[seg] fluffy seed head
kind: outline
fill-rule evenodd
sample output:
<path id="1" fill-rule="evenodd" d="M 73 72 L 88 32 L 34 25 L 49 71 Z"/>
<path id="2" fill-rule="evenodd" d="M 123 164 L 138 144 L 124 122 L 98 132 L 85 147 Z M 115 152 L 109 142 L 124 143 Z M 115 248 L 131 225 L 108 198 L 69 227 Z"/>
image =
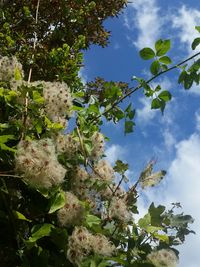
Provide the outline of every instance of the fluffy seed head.
<path id="1" fill-rule="evenodd" d="M 66 203 L 64 207 L 60 209 L 57 213 L 59 224 L 62 226 L 76 225 L 80 223 L 82 221 L 84 214 L 84 209 L 80 202 L 76 196 L 70 192 L 66 192 L 65 195 L 65 199 Z"/>
<path id="2" fill-rule="evenodd" d="M 94 174 L 98 180 L 99 179 L 107 182 L 112 182 L 112 181 L 114 177 L 114 171 L 110 164 L 106 161 L 105 160 L 101 160 L 95 164 L 94 167 Z"/>
<path id="3" fill-rule="evenodd" d="M 54 185 L 60 184 L 64 179 L 66 171 L 59 163 L 56 156 L 55 152 L 55 148 L 51 139 L 43 139 L 39 140 L 24 141 L 24 140 L 20 141 L 17 147 L 17 151 L 15 159 L 16 167 L 16 171 L 23 174 L 25 180 L 31 185 L 38 188 L 49 188 Z"/>
<path id="4" fill-rule="evenodd" d="M 79 142 L 70 134 L 65 135 L 61 134 L 59 134 L 56 139 L 56 145 L 57 153 L 61 154 L 62 153 L 66 154 L 64 155 L 70 158 L 72 157 L 78 152 L 79 148 Z"/>
<path id="5" fill-rule="evenodd" d="M 172 250 L 168 249 L 162 249 L 160 250 L 151 252 L 147 257 L 147 259 L 153 263 L 156 267 L 176 267 L 178 263 L 178 259 L 176 255 Z"/>
<path id="6" fill-rule="evenodd" d="M 98 234 L 97 235 L 93 235 L 91 239 L 92 246 L 93 250 L 96 254 L 98 254 L 102 256 L 108 256 L 106 257 L 112 256 L 115 251 L 116 248 L 115 247 L 104 235 Z"/>
<path id="7" fill-rule="evenodd" d="M 96 160 L 97 160 L 102 157 L 102 156 L 104 153 L 104 138 L 103 134 L 102 134 L 99 132 L 94 132 L 94 134 L 93 134 L 91 139 L 93 148 L 91 154 L 91 159 Z"/>
<path id="8" fill-rule="evenodd" d="M 69 261 L 78 265 L 79 265 L 86 256 L 89 255 L 92 250 L 91 243 L 92 234 L 84 227 L 75 227 L 75 228 L 70 238 L 69 239 L 67 254 Z"/>
<path id="9" fill-rule="evenodd" d="M 21 86 L 23 77 L 24 76 L 21 63 L 19 63 L 16 57 L 10 57 L 10 58 L 6 56 L 7 57 L 1 57 L 0 60 L 0 80 L 5 82 L 9 82 L 10 84 L 11 89 L 16 90 L 17 90 L 18 86 Z"/>
<path id="10" fill-rule="evenodd" d="M 63 118 L 68 117 L 72 115 L 72 106 L 73 106 L 72 102 L 72 98 L 69 87 L 65 83 L 53 82 L 42 82 L 43 86 L 43 92 L 45 100 L 45 109 L 49 117 L 52 121 L 57 122 Z"/>
<path id="11" fill-rule="evenodd" d="M 116 197 L 113 197 L 110 204 L 109 211 L 109 216 L 110 218 L 114 218 L 119 220 L 123 222 L 127 222 L 131 220 L 132 220 L 132 216 L 130 211 L 129 211 L 125 201 L 124 200 L 124 199 Z"/>

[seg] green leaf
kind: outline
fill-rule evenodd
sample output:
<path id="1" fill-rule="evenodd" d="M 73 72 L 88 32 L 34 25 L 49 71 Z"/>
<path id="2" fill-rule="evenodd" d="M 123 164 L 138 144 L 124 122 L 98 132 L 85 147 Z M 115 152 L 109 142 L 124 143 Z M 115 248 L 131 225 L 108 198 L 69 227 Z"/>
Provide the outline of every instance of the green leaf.
<path id="1" fill-rule="evenodd" d="M 15 217 L 19 220 L 22 220 L 26 221 L 31 222 L 31 220 L 27 219 L 23 214 L 17 211 L 13 210 L 13 213 Z"/>
<path id="2" fill-rule="evenodd" d="M 133 132 L 133 129 L 134 125 L 135 125 L 133 121 L 125 121 L 125 134 Z"/>
<path id="3" fill-rule="evenodd" d="M 114 171 L 122 174 L 127 170 L 128 170 L 128 164 L 127 163 L 123 163 L 121 160 L 117 160 L 115 163 L 115 165 L 113 169 L 116 170 Z"/>
<path id="4" fill-rule="evenodd" d="M 86 219 L 86 225 L 90 227 L 97 225 L 100 225 L 101 221 L 102 220 L 98 217 L 90 214 L 87 214 Z"/>
<path id="5" fill-rule="evenodd" d="M 153 99 L 151 105 L 151 109 L 160 109 L 160 100 L 158 98 L 154 98 L 156 99 Z"/>
<path id="6" fill-rule="evenodd" d="M 131 102 L 125 110 L 126 116 L 127 117 L 131 120 L 133 119 L 135 115 L 135 111 L 132 107 L 132 103 Z"/>
<path id="7" fill-rule="evenodd" d="M 196 37 L 192 43 L 192 49 L 195 50 L 196 48 L 200 43 L 200 37 L 197 38 Z"/>
<path id="8" fill-rule="evenodd" d="M 90 267 L 96 267 L 96 262 L 93 260 L 91 260 L 90 265 Z"/>
<path id="9" fill-rule="evenodd" d="M 32 232 L 32 236 L 27 240 L 30 242 L 35 242 L 39 239 L 43 237 L 48 236 L 50 235 L 53 228 L 55 228 L 52 224 L 44 223 L 46 224 L 38 225 L 34 225 L 31 231 Z"/>
<path id="10" fill-rule="evenodd" d="M 166 102 L 171 100 L 172 97 L 170 92 L 168 91 L 162 91 L 158 96 L 158 97 Z"/>
<path id="11" fill-rule="evenodd" d="M 160 205 L 157 207 L 154 206 L 154 203 L 152 203 L 149 208 L 149 212 L 151 217 L 151 225 L 156 226 L 160 226 L 162 221 L 162 217 L 161 216 L 165 210 L 165 206 Z"/>
<path id="12" fill-rule="evenodd" d="M 39 92 L 34 90 L 33 93 L 33 99 L 35 103 L 39 104 L 43 104 L 44 102 L 44 96 L 43 98 Z"/>
<path id="13" fill-rule="evenodd" d="M 169 244 L 169 236 L 163 234 L 153 233 L 153 236 L 159 240 L 165 243 Z"/>
<path id="14" fill-rule="evenodd" d="M 17 150 L 9 147 L 5 144 L 0 143 L 0 147 L 1 149 L 7 151 L 5 150 L 12 152 L 14 152 L 15 154 L 16 151 Z"/>
<path id="15" fill-rule="evenodd" d="M 14 140 L 17 138 L 13 135 L 1 135 L 0 138 L 0 143 L 5 143 L 9 141 L 10 140 Z"/>
<path id="16" fill-rule="evenodd" d="M 170 49 L 171 45 L 171 43 L 169 39 L 167 40 L 160 40 L 162 39 L 158 40 L 155 44 L 156 52 L 156 56 L 162 56 L 166 54 Z"/>
<path id="17" fill-rule="evenodd" d="M 157 60 L 155 61 L 151 64 L 150 70 L 153 75 L 157 75 L 159 73 L 160 69 L 160 65 L 158 61 Z"/>
<path id="18" fill-rule="evenodd" d="M 195 26 L 195 28 L 200 34 L 200 26 Z"/>
<path id="19" fill-rule="evenodd" d="M 166 64 L 167 65 L 172 63 L 171 59 L 167 56 L 162 56 L 164 57 L 160 57 L 159 60 L 160 62 Z"/>
<path id="20" fill-rule="evenodd" d="M 57 193 L 51 198 L 50 202 L 50 206 L 49 213 L 52 213 L 58 210 L 64 206 L 65 204 L 65 195 L 64 191 L 62 191 Z"/>
<path id="21" fill-rule="evenodd" d="M 142 59 L 147 60 L 151 59 L 155 57 L 155 53 L 152 49 L 147 47 L 148 48 L 143 48 L 143 49 L 139 51 L 141 52 L 139 52 Z"/>

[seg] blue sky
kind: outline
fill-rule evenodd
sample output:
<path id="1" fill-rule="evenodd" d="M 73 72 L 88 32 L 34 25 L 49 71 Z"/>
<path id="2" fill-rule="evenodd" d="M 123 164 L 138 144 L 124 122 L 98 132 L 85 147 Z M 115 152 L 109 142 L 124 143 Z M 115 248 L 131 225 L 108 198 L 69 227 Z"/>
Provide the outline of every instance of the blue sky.
<path id="1" fill-rule="evenodd" d="M 157 159 L 156 169 L 167 169 L 167 176 L 159 187 L 142 192 L 139 204 L 141 215 L 145 213 L 147 203 L 155 202 L 169 206 L 173 202 L 181 202 L 184 212 L 189 213 L 196 219 L 192 227 L 197 234 L 188 237 L 185 244 L 181 247 L 180 267 L 199 267 L 200 257 L 200 211 L 199 207 L 200 197 L 200 87 L 194 86 L 188 91 L 177 85 L 178 72 L 175 71 L 158 79 L 152 85 L 161 84 L 163 89 L 170 90 L 173 96 L 172 102 L 167 106 L 163 117 L 159 111 L 150 110 L 150 101 L 143 96 L 142 92 L 138 92 L 129 99 L 136 108 L 136 125 L 135 132 L 125 137 L 122 124 L 114 125 L 110 123 L 106 123 L 102 130 L 111 140 L 107 146 L 107 155 L 112 164 L 118 158 L 125 160 L 130 164 L 129 178 L 133 183 L 147 162 L 153 158 Z M 172 48 L 170 55 L 175 64 L 193 53 L 190 48 L 192 40 L 198 35 L 193 26 L 200 25 L 200 2 L 196 0 L 185 0 L 181 1 L 175 0 L 134 0 L 119 18 L 106 21 L 105 25 L 112 33 L 109 46 L 104 49 L 94 46 L 85 53 L 85 66 L 81 73 L 82 77 L 87 81 L 94 79 L 97 75 L 109 80 L 131 82 L 131 77 L 135 75 L 144 78 L 149 78 L 149 63 L 140 59 L 138 51 L 146 46 L 153 47 L 156 40 L 161 38 L 166 39 L 170 38 L 172 42 Z"/>

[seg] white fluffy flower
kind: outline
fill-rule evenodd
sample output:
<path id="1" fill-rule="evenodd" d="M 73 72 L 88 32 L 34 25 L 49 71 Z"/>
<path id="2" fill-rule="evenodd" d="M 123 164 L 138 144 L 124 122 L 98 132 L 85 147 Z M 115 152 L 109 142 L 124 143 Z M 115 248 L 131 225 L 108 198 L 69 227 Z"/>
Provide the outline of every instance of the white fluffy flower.
<path id="1" fill-rule="evenodd" d="M 10 82 L 11 88 L 12 89 L 17 89 L 17 87 L 21 85 L 23 77 L 23 72 L 21 63 L 19 63 L 16 57 L 13 57 L 15 56 L 8 58 L 10 57 L 5 56 L 0 58 L 0 79 L 1 81 Z"/>
<path id="2" fill-rule="evenodd" d="M 23 174 L 25 180 L 30 184 L 35 187 L 42 188 L 48 188 L 54 185 L 60 184 L 64 179 L 66 171 L 59 163 L 56 156 L 55 152 L 55 148 L 53 143 L 51 139 L 43 139 L 39 140 L 24 141 L 24 140 L 20 141 L 17 147 L 17 151 L 15 160 L 16 166 L 17 171 Z"/>
<path id="3" fill-rule="evenodd" d="M 147 257 L 147 259 L 153 263 L 156 267 L 176 267 L 178 263 L 178 259 L 176 255 L 173 251 L 174 250 L 166 249 L 162 249 L 160 250 L 151 252 Z"/>
<path id="4" fill-rule="evenodd" d="M 64 134 L 59 134 L 56 139 L 56 148 L 58 153 L 63 153 L 67 156 L 69 157 L 73 157 L 78 151 L 79 147 L 79 143 L 76 139 L 75 140 L 71 134 L 63 135 Z"/>
<path id="5" fill-rule="evenodd" d="M 124 199 L 116 197 L 113 197 L 110 204 L 109 211 L 109 217 L 111 218 L 115 218 L 123 222 L 127 222 L 131 220 L 132 220 L 132 215 L 130 211 L 129 211 L 126 203 Z"/>
<path id="6" fill-rule="evenodd" d="M 112 255 L 115 251 L 116 248 L 115 247 L 105 236 L 101 234 L 96 234 L 98 235 L 93 235 L 91 239 L 92 247 L 94 252 L 99 255 L 103 256 L 107 256 L 108 257 Z"/>
<path id="7" fill-rule="evenodd" d="M 92 250 L 91 243 L 92 234 L 84 227 L 75 227 L 75 228 L 70 238 L 69 239 L 67 254 L 69 261 L 78 265 L 79 265 L 86 256 L 90 254 Z"/>
<path id="8" fill-rule="evenodd" d="M 65 199 L 66 203 L 64 207 L 62 208 L 57 212 L 58 220 L 61 226 L 66 226 L 79 224 L 82 220 L 84 215 L 84 209 L 80 202 L 76 196 L 70 192 L 66 192 L 65 195 Z"/>
<path id="9" fill-rule="evenodd" d="M 72 102 L 72 98 L 69 87 L 68 87 L 66 83 L 54 82 L 41 82 L 43 85 L 43 91 L 45 102 L 45 110 L 52 121 L 57 122 L 63 118 L 67 116 L 71 116 L 72 114 L 72 106 L 73 106 Z"/>
<path id="10" fill-rule="evenodd" d="M 94 167 L 94 175 L 95 175 L 97 179 L 99 179 L 103 180 L 107 182 L 111 182 L 113 180 L 114 176 L 114 171 L 112 167 L 108 162 L 104 160 L 101 160 L 95 164 Z"/>
<path id="11" fill-rule="evenodd" d="M 102 156 L 104 152 L 104 137 L 102 133 L 98 132 L 94 132 L 94 133 L 91 138 L 93 148 L 91 154 L 91 158 L 94 160 L 98 160 L 101 156 L 102 158 Z"/>

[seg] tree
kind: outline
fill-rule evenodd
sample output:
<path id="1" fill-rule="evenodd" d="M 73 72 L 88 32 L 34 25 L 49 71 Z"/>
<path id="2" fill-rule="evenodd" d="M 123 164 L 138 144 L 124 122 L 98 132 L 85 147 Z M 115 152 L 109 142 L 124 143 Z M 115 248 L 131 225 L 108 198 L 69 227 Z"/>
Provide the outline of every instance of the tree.
<path id="1" fill-rule="evenodd" d="M 199 53 L 169 68 L 171 60 L 166 54 L 170 48 L 170 40 L 158 40 L 155 45 L 155 49 L 145 48 L 139 52 L 143 60 L 153 60 L 150 67 L 152 78 L 147 81 L 141 78 L 134 77 L 139 84 L 131 89 L 128 84 L 121 82 L 108 82 L 100 77 L 84 86 L 78 74 L 83 61 L 82 50 L 89 49 L 90 44 L 107 45 L 108 33 L 103 27 L 103 22 L 107 17 L 117 15 L 126 4 L 126 1 L 78 1 L 54 0 L 48 1 L 2 1 L 0 12 L 1 20 L 0 45 L 0 103 L 0 179 L 0 258 L 1 266 L 78 266 L 86 267 L 121 266 L 176 266 L 178 253 L 174 246 L 186 241 L 184 236 L 192 232 L 188 226 L 193 220 L 190 215 L 176 214 L 173 209 L 180 204 L 174 203 L 170 211 L 160 204 L 157 208 L 152 202 L 146 215 L 136 223 L 133 218 L 137 212 L 138 185 L 143 188 L 157 185 L 167 173 L 163 170 L 153 173 L 154 161 L 150 161 L 140 175 L 136 183 L 126 193 L 121 186 L 122 181 L 126 181 L 127 164 L 118 159 L 113 167 L 104 159 L 104 145 L 106 138 L 100 131 L 104 118 L 118 124 L 123 119 L 126 134 L 133 131 L 135 112 L 130 103 L 124 110 L 119 105 L 123 100 L 143 87 L 146 97 L 153 97 L 152 108 L 164 110 L 166 104 L 171 98 L 171 94 L 158 86 L 154 90 L 151 86 L 151 81 L 176 68 L 182 69 L 178 81 L 188 90 L 194 82 L 199 83 L 200 76 L 199 72 L 200 64 L 199 58 L 189 67 L 185 63 L 197 57 Z M 196 38 L 191 45 L 194 50 L 199 44 L 200 39 Z M 67 135 L 64 131 L 67 123 L 72 130 Z M 121 177 L 118 184 L 115 180 L 115 174 Z M 200 32 L 200 26 L 195 28 Z"/>

